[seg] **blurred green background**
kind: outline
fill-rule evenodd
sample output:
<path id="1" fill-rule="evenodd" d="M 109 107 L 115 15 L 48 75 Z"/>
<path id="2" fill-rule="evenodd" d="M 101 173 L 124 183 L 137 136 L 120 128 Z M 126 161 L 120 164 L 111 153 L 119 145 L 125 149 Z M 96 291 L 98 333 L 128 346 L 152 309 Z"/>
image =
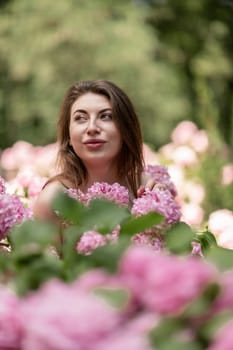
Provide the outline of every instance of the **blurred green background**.
<path id="1" fill-rule="evenodd" d="M 0 148 L 4 149 L 20 139 L 28 141 L 36 145 L 43 145 L 55 141 L 58 110 L 67 87 L 75 81 L 82 79 L 105 79 L 112 80 L 126 91 L 135 105 L 141 120 L 145 141 L 155 149 L 168 142 L 171 131 L 178 122 L 184 119 L 189 119 L 208 131 L 216 144 L 222 143 L 233 146 L 233 2 L 229 0 L 120 0 L 116 1 L 106 0 L 42 0 L 38 1 L 22 0 L 0 0 Z"/>

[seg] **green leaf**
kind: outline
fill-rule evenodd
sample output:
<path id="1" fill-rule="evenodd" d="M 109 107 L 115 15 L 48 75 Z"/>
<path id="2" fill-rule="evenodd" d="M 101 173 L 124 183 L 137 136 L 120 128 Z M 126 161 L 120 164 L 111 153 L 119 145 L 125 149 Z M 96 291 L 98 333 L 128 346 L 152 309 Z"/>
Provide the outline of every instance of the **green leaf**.
<path id="1" fill-rule="evenodd" d="M 174 317 L 169 317 L 167 318 L 163 318 L 158 325 L 154 328 L 150 334 L 150 339 L 152 344 L 155 349 L 162 350 L 201 350 L 202 348 L 195 340 L 186 338 L 182 335 L 185 333 L 187 327 L 186 322 L 182 318 Z"/>
<path id="2" fill-rule="evenodd" d="M 215 237 L 212 233 L 206 230 L 206 231 L 200 234 L 195 234 L 194 238 L 194 242 L 195 241 L 201 244 L 201 247 L 203 254 L 212 246 L 216 246 L 217 244 Z"/>
<path id="3" fill-rule="evenodd" d="M 55 243 L 58 235 L 58 228 L 54 224 L 46 222 L 42 222 L 34 220 L 30 220 L 25 222 L 18 226 L 14 227 L 10 234 L 11 242 L 14 250 L 22 249 L 26 251 L 28 245 L 30 253 L 33 249 L 35 251 L 39 251 L 44 248 Z"/>
<path id="4" fill-rule="evenodd" d="M 53 204 L 53 209 L 57 212 L 59 216 L 65 220 L 74 224 L 78 224 L 78 225 L 82 224 L 84 218 L 87 211 L 87 208 L 79 201 L 73 198 L 72 198 L 65 193 L 63 192 L 59 192 L 57 196 L 55 198 Z"/>
<path id="5" fill-rule="evenodd" d="M 0 274 L 4 273 L 12 269 L 13 268 L 12 253 L 8 252 L 1 251 L 0 254 Z"/>
<path id="6" fill-rule="evenodd" d="M 165 243 L 168 249 L 172 252 L 176 254 L 181 253 L 187 253 L 191 251 L 191 244 L 194 238 L 194 234 L 192 230 L 188 225 L 183 222 L 179 222 L 171 227 L 164 235 L 165 239 Z"/>
<path id="7" fill-rule="evenodd" d="M 203 326 L 199 328 L 199 334 L 200 338 L 205 340 L 208 343 L 222 326 L 227 322 L 231 320 L 232 320 L 232 310 L 225 310 L 213 315 L 212 315 L 210 319 L 202 325 Z"/>
<path id="8" fill-rule="evenodd" d="M 155 225 L 159 224 L 163 221 L 164 217 L 158 213 L 154 212 L 148 212 L 150 213 L 137 217 L 131 216 L 129 220 L 125 222 L 121 225 L 121 234 L 126 234 L 130 235 L 138 233 L 150 228 Z"/>
<path id="9" fill-rule="evenodd" d="M 28 265 L 21 269 L 18 269 L 14 281 L 16 288 L 17 292 L 21 295 L 25 295 L 28 291 L 37 289 L 45 282 L 53 278 L 59 278 L 63 279 L 63 264 L 61 260 L 52 256 L 48 255 L 42 255 L 41 257 L 31 262 L 29 266 Z"/>
<path id="10" fill-rule="evenodd" d="M 213 302 L 219 294 L 220 290 L 220 286 L 219 285 L 215 283 L 210 283 L 205 289 L 202 293 L 187 306 L 183 314 L 187 317 L 194 317 L 201 316 L 208 311 Z"/>
<path id="11" fill-rule="evenodd" d="M 94 294 L 95 294 L 101 297 L 114 307 L 118 309 L 122 309 L 128 304 L 129 300 L 129 290 L 121 288 L 107 287 L 99 287 L 94 289 Z"/>
<path id="12" fill-rule="evenodd" d="M 111 243 L 99 248 L 95 249 L 92 254 L 87 256 L 79 255 L 80 263 L 83 261 L 83 269 L 84 271 L 91 268 L 103 268 L 111 273 L 115 273 L 118 267 L 119 262 L 126 249 L 130 246 L 130 240 L 124 236 L 120 236 L 116 243 Z"/>
<path id="13" fill-rule="evenodd" d="M 213 246 L 206 252 L 205 257 L 205 258 L 213 263 L 222 271 L 228 270 L 233 268 L 233 250 L 229 249 L 227 249 L 217 246 Z"/>
<path id="14" fill-rule="evenodd" d="M 85 220 L 83 224 L 84 229 L 86 230 L 95 228 L 98 232 L 103 233 L 111 233 L 114 228 L 124 220 L 129 217 L 130 213 L 127 207 L 123 207 L 116 204 L 111 201 L 103 199 L 95 199 L 90 202 L 86 215 Z"/>

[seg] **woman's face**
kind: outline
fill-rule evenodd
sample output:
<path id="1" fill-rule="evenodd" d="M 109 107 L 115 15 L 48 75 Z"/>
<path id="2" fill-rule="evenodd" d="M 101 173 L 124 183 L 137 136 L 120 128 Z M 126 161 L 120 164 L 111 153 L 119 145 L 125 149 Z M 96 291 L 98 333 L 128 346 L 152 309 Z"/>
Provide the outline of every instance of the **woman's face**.
<path id="1" fill-rule="evenodd" d="M 112 118 L 112 109 L 108 98 L 103 95 L 88 92 L 78 98 L 72 105 L 71 110 L 69 130 L 70 138 L 70 142 L 75 152 L 82 160 L 86 167 L 89 165 L 110 165 L 114 163 L 118 156 L 122 146 L 122 138 L 119 130 L 115 122 Z"/>

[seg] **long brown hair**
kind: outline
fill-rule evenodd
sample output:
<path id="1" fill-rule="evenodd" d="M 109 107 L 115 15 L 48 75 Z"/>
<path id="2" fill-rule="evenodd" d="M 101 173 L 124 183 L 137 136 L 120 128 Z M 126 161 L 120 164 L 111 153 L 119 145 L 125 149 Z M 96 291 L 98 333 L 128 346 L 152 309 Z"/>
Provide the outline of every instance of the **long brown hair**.
<path id="1" fill-rule="evenodd" d="M 73 187 L 77 188 L 87 180 L 88 176 L 87 171 L 81 159 L 75 153 L 69 143 L 69 131 L 71 107 L 76 100 L 83 94 L 90 92 L 106 96 L 110 102 L 112 109 L 113 118 L 121 133 L 123 144 L 118 159 L 118 174 L 120 178 L 125 178 L 134 194 L 136 196 L 137 189 L 140 184 L 141 173 L 143 169 L 142 136 L 140 124 L 133 106 L 128 96 L 117 86 L 111 82 L 104 80 L 95 80 L 91 81 L 81 81 L 73 84 L 66 93 L 60 111 L 57 133 L 57 139 L 59 147 L 58 158 L 58 166 L 61 173 L 51 180 L 57 179 L 61 181 L 66 179 L 71 183 Z"/>

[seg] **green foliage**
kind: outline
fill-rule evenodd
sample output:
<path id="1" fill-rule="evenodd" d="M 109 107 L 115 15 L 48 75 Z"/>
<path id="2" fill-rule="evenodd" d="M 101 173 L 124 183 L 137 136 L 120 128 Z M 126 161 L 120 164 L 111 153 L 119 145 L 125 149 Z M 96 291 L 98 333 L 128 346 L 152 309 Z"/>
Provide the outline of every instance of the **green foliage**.
<path id="1" fill-rule="evenodd" d="M 37 289 L 41 284 L 54 277 L 71 282 L 84 272 L 93 268 L 102 268 L 112 273 L 116 271 L 122 255 L 131 243 L 131 238 L 133 234 L 143 231 L 160 223 L 163 218 L 160 214 L 152 213 L 136 218 L 130 214 L 129 209 L 117 205 L 109 201 L 101 199 L 92 200 L 87 207 L 63 193 L 60 193 L 55 200 L 54 207 L 59 213 L 61 220 L 65 219 L 67 223 L 63 223 L 62 237 L 58 227 L 50 223 L 35 220 L 27 221 L 11 230 L 9 237 L 12 249 L 12 253 L 0 252 L 0 280 L 4 281 L 9 279 L 19 294 L 23 295 L 33 289 Z M 205 259 L 216 265 L 220 270 L 224 271 L 233 268 L 232 251 L 218 247 L 214 238 L 210 232 L 196 233 L 185 223 L 181 222 L 172 227 L 163 234 L 166 249 L 174 254 L 183 255 L 190 255 L 193 241 L 200 243 Z M 119 240 L 93 250 L 91 255 L 78 254 L 76 248 L 77 243 L 82 234 L 89 230 L 95 230 L 103 234 L 111 233 L 117 225 L 121 226 Z M 199 307 L 195 304 L 193 308 L 197 311 L 204 306 L 218 294 L 218 287 L 214 285 L 204 291 L 202 298 L 198 300 Z M 191 305 L 188 313 L 193 314 Z M 111 291 L 109 295 L 111 299 Z"/>
<path id="2" fill-rule="evenodd" d="M 232 3 L 227 1 L 211 0 L 191 0 L 187 1 L 179 0 L 175 1 L 171 0 L 161 2 L 155 1 L 150 1 L 150 13 L 148 17 L 148 22 L 154 30 L 156 36 L 161 43 L 157 48 L 156 53 L 157 57 L 168 65 L 176 68 L 177 73 L 182 80 L 185 98 L 189 101 L 189 106 L 191 107 L 190 116 L 196 123 L 210 132 L 216 142 L 216 136 L 225 142 L 232 146 L 233 124 L 232 94 L 233 88 L 233 47 L 232 43 L 233 29 L 232 22 L 233 10 Z"/>
<path id="3" fill-rule="evenodd" d="M 163 220 L 163 216 L 155 212 L 149 212 L 149 213 L 139 217 L 136 217 L 132 216 L 129 221 L 124 222 L 121 226 L 121 233 L 124 234 L 132 235 L 136 233 L 141 232 L 154 226 L 155 225 L 160 224 Z"/>
<path id="4" fill-rule="evenodd" d="M 183 222 L 179 222 L 173 226 L 166 232 L 165 233 L 165 237 L 166 247 L 172 252 L 176 254 L 180 254 L 190 252 L 191 246 L 191 242 L 193 241 L 194 235 L 193 231 L 192 230 L 188 225 Z"/>
<path id="5" fill-rule="evenodd" d="M 149 27 L 145 23 L 145 18 L 148 13 L 148 6 L 130 1 L 103 1 L 99 0 L 90 2 L 81 0 L 71 1 L 61 0 L 54 5 L 53 0 L 43 0 L 31 3 L 26 0 L 9 1 L 8 6 L 4 7 L 0 14 L 0 43 L 1 49 L 0 72 L 0 119 L 2 127 L 0 137 L 0 147 L 4 148 L 19 139 L 23 139 L 32 143 L 44 145 L 55 140 L 55 130 L 58 113 L 61 101 L 68 86 L 76 80 L 101 78 L 114 81 L 126 91 L 134 102 L 142 123 L 145 139 L 155 146 L 163 144 L 166 140 L 176 120 L 188 115 L 189 107 L 181 91 L 181 78 L 177 77 L 175 68 L 154 60 L 154 52 L 160 44 Z"/>

